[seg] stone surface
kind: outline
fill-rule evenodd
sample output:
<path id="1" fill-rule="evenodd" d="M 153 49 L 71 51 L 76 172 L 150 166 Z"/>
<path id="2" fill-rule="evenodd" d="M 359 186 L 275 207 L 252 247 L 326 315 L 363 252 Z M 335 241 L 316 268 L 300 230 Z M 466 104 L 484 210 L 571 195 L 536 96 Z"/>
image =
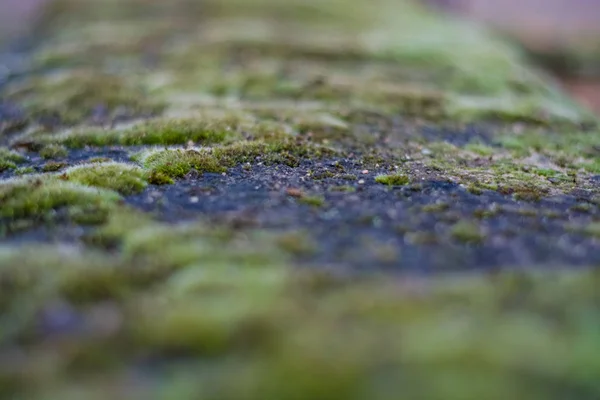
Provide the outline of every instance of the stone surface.
<path id="1" fill-rule="evenodd" d="M 598 308 L 600 249 L 600 133 L 597 118 L 579 107 L 550 79 L 531 66 L 520 50 L 473 24 L 443 18 L 409 2 L 233 0 L 224 1 L 56 0 L 45 8 L 25 46 L 4 55 L 6 73 L 0 84 L 0 323 L 0 394 L 20 398 L 116 398 L 299 399 L 395 399 L 399 397 L 449 400 L 470 398 L 593 399 L 598 398 Z"/>

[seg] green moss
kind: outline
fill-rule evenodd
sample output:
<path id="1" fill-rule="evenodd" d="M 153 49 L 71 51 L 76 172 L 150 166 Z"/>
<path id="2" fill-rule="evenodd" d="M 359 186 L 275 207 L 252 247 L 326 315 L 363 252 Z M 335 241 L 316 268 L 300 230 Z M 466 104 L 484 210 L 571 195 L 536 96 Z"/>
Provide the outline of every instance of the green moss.
<path id="1" fill-rule="evenodd" d="M 25 162 L 25 157 L 16 152 L 10 150 L 0 146 L 0 172 L 10 169 L 15 169 L 19 163 Z"/>
<path id="2" fill-rule="evenodd" d="M 158 182 L 166 182 L 171 178 L 180 178 L 184 176 L 193 169 L 202 172 L 224 172 L 227 168 L 221 164 L 219 160 L 210 149 L 170 149 L 172 150 L 151 151 L 141 156 L 141 161 L 145 168 L 149 168 L 152 177 Z"/>
<path id="3" fill-rule="evenodd" d="M 492 97 L 481 97 L 459 96 L 453 99 L 448 108 L 448 113 L 451 119 L 457 121 L 491 120 L 506 123 L 522 122 L 526 124 L 547 126 L 554 124 L 576 125 L 584 121 L 594 122 L 595 117 L 587 113 L 574 102 L 563 96 L 544 93 L 545 94 L 524 97 L 517 94 L 500 95 Z"/>
<path id="4" fill-rule="evenodd" d="M 466 221 L 461 221 L 452 226 L 450 233 L 453 238 L 461 242 L 465 243 L 469 243 L 476 244 L 481 242 L 485 239 L 485 235 L 483 234 L 481 229 L 478 224 Z"/>
<path id="5" fill-rule="evenodd" d="M 596 222 L 595 222 L 588 225 L 584 228 L 584 233 L 590 236 L 597 237 L 595 238 L 600 238 L 600 223 Z"/>
<path id="6" fill-rule="evenodd" d="M 542 197 L 548 193 L 545 189 L 529 185 L 520 185 L 522 186 L 500 188 L 500 192 L 503 192 L 508 194 L 512 194 L 516 200 L 535 201 L 539 201 Z"/>
<path id="7" fill-rule="evenodd" d="M 68 348 L 57 346 L 52 354 L 60 362 L 40 371 L 37 380 L 26 381 L 28 390 L 49 392 L 45 379 L 55 378 L 51 392 L 64 395 L 74 388 L 80 393 L 91 393 L 123 378 L 119 366 L 134 364 L 141 354 L 161 360 L 161 364 L 172 372 L 153 376 L 153 388 L 115 389 L 117 393 L 163 393 L 167 396 L 217 393 L 216 397 L 260 399 L 267 394 L 269 398 L 353 398 L 355 393 L 382 393 L 380 399 L 395 399 L 398 391 L 423 395 L 429 399 L 462 399 L 486 394 L 492 386 L 499 392 L 492 400 L 525 394 L 532 399 L 559 399 L 564 394 L 592 392 L 582 399 L 593 399 L 599 385 L 589 370 L 598 364 L 595 356 L 596 306 L 598 278 L 593 271 L 517 274 L 504 271 L 490 276 L 437 277 L 421 283 L 416 294 L 406 288 L 414 287 L 415 280 L 374 276 L 353 278 L 307 269 L 293 272 L 284 267 L 284 261 L 271 251 L 265 237 L 216 237 L 204 226 L 159 225 L 136 213 L 114 214 L 104 233 L 125 242 L 125 255 L 106 256 L 91 252 L 63 252 L 44 246 L 0 251 L 2 278 L 19 285 L 11 292 L 3 291 L 0 299 L 12 298 L 14 309 L 13 335 L 20 336 L 55 304 L 51 300 L 57 291 L 64 300 L 58 311 L 82 313 L 94 329 L 92 333 L 70 336 Z M 249 247 L 264 248 L 267 262 L 236 266 L 236 255 L 245 254 Z M 11 370 L 11 376 L 29 372 L 44 355 L 33 352 Z M 89 374 L 101 370 L 104 378 L 100 384 L 82 378 L 76 373 L 84 364 Z M 15 293 L 38 293 L 34 301 L 28 303 Z M 540 377 L 540 381 L 521 376 L 523 368 Z M 185 362 L 170 361 L 173 354 L 186 354 Z M 569 383 L 552 387 L 556 374 Z M 217 251 L 216 244 L 227 244 L 228 252 Z M 286 375 L 302 377 L 284 384 Z M 434 380 L 444 386 L 420 384 Z M 18 391 L 22 385 L 18 380 L 11 390 Z M 231 385 L 231 374 L 237 377 L 237 385 Z M 388 389 L 379 392 L 382 379 Z M 456 313 L 461 315 L 461 324 L 457 327 Z M 408 373 L 411 380 L 397 382 Z M 35 290 L 50 286 L 50 291 Z M 320 373 L 303 375 L 308 370 Z M 91 322 L 100 317 L 98 326 Z"/>
<path id="8" fill-rule="evenodd" d="M 542 168 L 537 168 L 534 172 L 541 176 L 548 177 L 554 177 L 560 174 L 560 172 L 552 169 Z"/>
<path id="9" fill-rule="evenodd" d="M 47 143 L 60 143 L 72 148 L 77 148 L 89 146 L 125 145 L 129 146 L 140 145 L 164 145 L 185 144 L 189 142 L 204 144 L 218 143 L 235 136 L 234 127 L 230 126 L 228 120 L 216 122 L 199 118 L 197 119 L 178 119 L 152 120 L 124 130 L 105 130 L 96 128 L 76 129 L 55 135 L 45 135 L 35 139 Z"/>
<path id="10" fill-rule="evenodd" d="M 4 147 L 0 147 L 0 158 L 1 160 L 10 161 L 16 163 L 20 163 L 25 161 L 26 159 L 24 156 L 16 152 L 11 150 Z"/>
<path id="11" fill-rule="evenodd" d="M 326 179 L 335 177 L 336 175 L 335 173 L 326 169 L 321 169 L 317 170 L 313 170 L 309 171 L 309 175 L 312 179 L 317 181 L 324 180 Z"/>
<path id="12" fill-rule="evenodd" d="M 480 195 L 483 193 L 483 189 L 478 185 L 474 184 L 469 184 L 467 187 L 467 191 L 475 195 Z"/>
<path id="13" fill-rule="evenodd" d="M 422 212 L 434 213 L 438 213 L 443 212 L 449 209 L 450 205 L 448 203 L 442 202 L 438 202 L 434 204 L 429 204 L 422 207 L 421 208 Z"/>
<path id="14" fill-rule="evenodd" d="M 229 145 L 206 148 L 198 148 L 155 150 L 144 152 L 136 157 L 146 168 L 150 169 L 151 174 L 159 173 L 170 178 L 181 178 L 193 169 L 202 172 L 211 172 L 215 173 L 224 172 L 229 168 L 240 164 L 260 162 L 267 164 L 283 164 L 293 167 L 297 166 L 301 157 L 319 158 L 325 155 L 336 154 L 332 150 L 293 140 L 281 140 L 277 138 L 270 141 L 257 140 L 253 141 L 238 141 Z"/>
<path id="15" fill-rule="evenodd" d="M 501 135 L 498 139 L 499 144 L 510 150 L 516 155 L 522 156 L 534 153 L 540 153 L 548 157 L 560 166 L 567 167 L 581 167 L 593 173 L 597 154 L 596 150 L 600 145 L 600 132 L 594 130 L 587 132 L 572 130 L 554 134 L 538 130 L 529 130 L 519 134 L 507 134 Z"/>
<path id="16" fill-rule="evenodd" d="M 325 200 L 322 196 L 312 195 L 304 195 L 298 198 L 298 202 L 304 204 L 314 207 L 321 207 L 325 206 Z"/>
<path id="17" fill-rule="evenodd" d="M 41 149 L 39 153 L 42 158 L 47 159 L 52 159 L 63 158 L 68 155 L 68 151 L 63 145 L 57 145 L 51 144 L 45 146 Z"/>
<path id="18" fill-rule="evenodd" d="M 496 153 L 496 149 L 487 145 L 479 143 L 470 143 L 465 146 L 465 150 L 467 150 L 475 153 L 482 156 L 487 156 L 485 157 L 491 156 Z"/>
<path id="19" fill-rule="evenodd" d="M 154 170 L 149 174 L 148 178 L 148 182 L 151 184 L 158 185 L 163 185 L 172 184 L 175 182 L 174 181 L 170 176 L 163 172 L 161 172 Z"/>
<path id="20" fill-rule="evenodd" d="M 343 185 L 339 186 L 335 186 L 330 189 L 331 191 L 338 192 L 349 192 L 347 193 L 355 192 L 356 190 L 356 188 L 352 186 L 346 185 Z"/>
<path id="21" fill-rule="evenodd" d="M 3 172 L 9 169 L 15 169 L 17 166 L 14 162 L 5 160 L 0 160 L 0 172 Z"/>
<path id="22" fill-rule="evenodd" d="M 86 164 L 72 167 L 64 171 L 60 178 L 64 180 L 72 181 L 82 185 L 110 189 L 124 195 L 128 195 L 140 192 L 145 188 L 147 184 L 145 171 L 138 167 L 124 163 L 108 162 L 110 163 Z"/>
<path id="23" fill-rule="evenodd" d="M 23 167 L 15 169 L 15 174 L 19 176 L 22 175 L 32 174 L 36 172 L 36 170 L 32 167 Z"/>
<path id="24" fill-rule="evenodd" d="M 5 92 L 8 99 L 13 102 L 22 105 L 33 118 L 48 116 L 58 116 L 63 124 L 74 124 L 94 118 L 94 113 L 99 109 L 104 109 L 104 119 L 111 119 L 124 112 L 128 115 L 150 115 L 161 112 L 164 106 L 154 98 L 148 96 L 142 88 L 122 77 L 104 74 L 91 70 L 81 70 L 29 79 L 23 82 L 12 85 Z"/>
<path id="25" fill-rule="evenodd" d="M 330 178 L 357 180 L 349 168 L 392 172 L 376 177 L 378 183 L 405 186 L 396 201 L 415 202 L 393 241 L 361 241 L 350 257 L 362 251 L 378 262 L 390 265 L 409 254 L 400 253 L 395 239 L 436 256 L 440 248 L 456 251 L 459 264 L 463 248 L 447 242 L 481 244 L 501 212 L 529 219 L 551 217 L 541 204 L 519 204 L 515 211 L 490 205 L 473 211 L 473 217 L 491 221 L 460 223 L 441 201 L 422 207 L 411 196 L 432 181 L 452 182 L 476 193 L 491 189 L 529 201 L 582 189 L 585 198 L 598 195 L 591 176 L 597 169 L 598 131 L 579 128 L 588 118 L 528 67 L 518 49 L 469 24 L 435 16 L 415 5 L 400 1 L 300 0 L 206 0 L 85 1 L 53 0 L 37 30 L 41 40 L 31 59 L 31 71 L 7 82 L 0 95 L 23 107 L 32 128 L 5 139 L 21 148 L 155 145 L 159 148 L 133 148 L 139 167 L 100 158 L 62 172 L 0 182 L 0 221 L 5 232 L 65 215 L 81 234 L 72 245 L 0 244 L 0 397 L 65 398 L 76 397 L 246 399 L 396 399 L 400 396 L 435 400 L 490 399 L 594 399 L 598 397 L 598 274 L 591 270 L 512 273 L 411 276 L 378 274 L 367 265 L 359 273 L 345 274 L 346 265 L 320 266 L 320 251 L 330 251 L 299 232 L 280 234 L 222 222 L 219 214 L 205 222 L 161 223 L 122 204 L 119 194 L 140 192 L 146 184 L 169 184 L 193 171 L 220 173 L 239 165 L 256 174 L 260 165 L 304 166 L 320 158 L 327 162 L 327 170 L 313 171 L 314 193 L 355 188 L 325 186 Z M 452 224 L 447 230 L 422 231 L 415 224 L 423 211 L 438 213 L 440 227 Z M 480 131 L 463 125 L 463 121 L 496 120 L 482 126 L 484 139 L 463 148 L 429 138 L 461 144 Z M 358 216 L 359 223 L 376 235 L 383 220 L 374 214 Z M 287 195 L 321 208 L 325 199 L 296 191 Z M 329 193 L 333 213 L 336 201 L 360 200 L 365 193 L 360 185 L 356 196 Z M 166 116 L 127 126 L 120 122 L 163 112 Z M 289 255 L 309 261 L 311 268 L 292 268 Z M 593 219 L 595 210 L 577 206 L 578 218 Z M 575 231 L 593 236 L 594 227 L 581 224 Z M 83 124 L 71 130 L 54 131 L 64 124 Z M 343 158 L 348 170 L 330 161 Z M 79 230 L 78 223 L 100 224 Z"/>
<path id="26" fill-rule="evenodd" d="M 411 160 L 404 162 L 403 168 L 412 176 L 423 176 L 423 164 L 425 169 L 435 174 L 435 180 L 446 180 L 460 184 L 473 194 L 481 194 L 483 190 L 490 190 L 497 191 L 505 195 L 512 195 L 516 200 L 533 201 L 538 201 L 551 195 L 571 193 L 576 188 L 588 190 L 595 192 L 594 186 L 590 181 L 591 176 L 589 171 L 584 170 L 581 155 L 571 163 L 564 164 L 559 161 L 559 153 L 549 150 L 527 154 L 510 154 L 500 148 L 493 156 L 483 158 L 469 150 L 446 144 L 444 150 L 431 155 L 418 154 L 420 148 L 416 146 L 408 156 Z M 438 146 L 430 143 L 430 147 L 434 149 Z M 404 154 L 408 153 L 403 149 Z"/>
<path id="27" fill-rule="evenodd" d="M 16 219 L 26 218 L 41 219 L 51 216 L 52 212 L 61 208 L 67 208 L 69 212 L 76 212 L 80 210 L 86 210 L 91 213 L 104 213 L 120 197 L 114 192 L 95 188 L 91 188 L 61 180 L 54 176 L 40 175 L 10 180 L 0 183 L 0 216 L 7 218 Z"/>
<path id="28" fill-rule="evenodd" d="M 60 170 L 68 166 L 69 165 L 65 162 L 60 162 L 50 161 L 43 165 L 42 170 L 42 171 L 47 172 L 55 172 Z"/>
<path id="29" fill-rule="evenodd" d="M 315 253 L 318 247 L 308 232 L 289 232 L 283 234 L 278 237 L 277 242 L 278 246 L 283 250 L 288 253 L 295 256 L 309 256 Z"/>
<path id="30" fill-rule="evenodd" d="M 402 174 L 394 174 L 392 175 L 380 175 L 375 178 L 375 181 L 378 183 L 390 186 L 400 186 L 407 185 L 410 181 L 409 176 Z"/>

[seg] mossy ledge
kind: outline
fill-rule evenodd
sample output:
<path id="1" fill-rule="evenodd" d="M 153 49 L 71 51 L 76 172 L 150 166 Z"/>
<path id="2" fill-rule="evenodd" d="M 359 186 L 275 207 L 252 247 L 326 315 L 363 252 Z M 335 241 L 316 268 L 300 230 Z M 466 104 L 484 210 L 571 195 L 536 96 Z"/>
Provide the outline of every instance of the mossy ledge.
<path id="1" fill-rule="evenodd" d="M 307 0 L 51 0 L 36 26 L 27 62 L 14 68 L 0 86 L 0 144 L 0 184 L 0 397 L 20 399 L 155 399 L 260 400 L 468 399 L 595 400 L 599 398 L 600 275 L 597 270 L 600 204 L 599 132 L 597 121 L 531 67 L 518 49 L 477 26 L 438 16 L 407 0 Z M 532 268 L 529 249 L 563 256 Z M 490 254 L 499 255 L 499 268 L 484 264 Z"/>

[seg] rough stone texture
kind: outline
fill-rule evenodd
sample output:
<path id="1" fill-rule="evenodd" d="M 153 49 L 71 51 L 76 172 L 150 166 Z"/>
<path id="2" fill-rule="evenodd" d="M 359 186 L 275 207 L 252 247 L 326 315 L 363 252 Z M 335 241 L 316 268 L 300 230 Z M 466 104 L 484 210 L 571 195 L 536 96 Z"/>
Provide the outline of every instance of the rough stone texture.
<path id="1" fill-rule="evenodd" d="M 25 46 L 5 55 L 7 73 L 0 77 L 0 353 L 0 394 L 17 398 L 322 399 L 507 399 L 596 399 L 600 394 L 599 334 L 600 196 L 600 132 L 597 119 L 576 105 L 514 47 L 473 25 L 440 17 L 405 1 L 155 0 L 57 0 L 50 3 Z"/>

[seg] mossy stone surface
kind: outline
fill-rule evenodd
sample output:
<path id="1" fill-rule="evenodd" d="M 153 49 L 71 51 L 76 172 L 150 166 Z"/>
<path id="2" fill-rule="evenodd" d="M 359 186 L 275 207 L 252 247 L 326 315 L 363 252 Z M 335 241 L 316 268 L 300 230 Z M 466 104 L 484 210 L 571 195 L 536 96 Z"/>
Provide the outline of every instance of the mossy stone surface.
<path id="1" fill-rule="evenodd" d="M 53 0 L 31 32 L 29 49 L 6 55 L 20 58 L 0 84 L 0 397 L 23 399 L 107 398 L 172 399 L 456 400 L 473 399 L 596 399 L 600 397 L 600 274 L 600 129 L 597 118 L 576 106 L 552 81 L 538 72 L 517 48 L 477 26 L 442 17 L 410 1 L 307 0 Z"/>

